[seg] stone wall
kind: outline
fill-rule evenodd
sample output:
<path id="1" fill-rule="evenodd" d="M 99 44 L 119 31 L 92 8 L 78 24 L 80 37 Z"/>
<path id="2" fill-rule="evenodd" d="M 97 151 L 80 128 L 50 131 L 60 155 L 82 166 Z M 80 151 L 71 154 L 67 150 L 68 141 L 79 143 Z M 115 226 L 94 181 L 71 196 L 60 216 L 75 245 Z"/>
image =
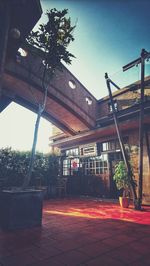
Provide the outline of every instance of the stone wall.
<path id="1" fill-rule="evenodd" d="M 150 168 L 148 155 L 147 151 L 147 147 L 145 137 L 144 135 L 144 141 L 143 160 L 143 204 L 150 204 Z M 135 178 L 137 181 L 138 184 L 139 176 L 139 153 L 138 155 L 139 150 L 138 141 L 139 143 L 138 134 L 139 134 L 137 130 L 131 132 L 129 136 L 129 143 L 131 150 L 131 164 L 132 162 Z M 149 133 L 149 143 L 150 141 L 150 131 Z"/>

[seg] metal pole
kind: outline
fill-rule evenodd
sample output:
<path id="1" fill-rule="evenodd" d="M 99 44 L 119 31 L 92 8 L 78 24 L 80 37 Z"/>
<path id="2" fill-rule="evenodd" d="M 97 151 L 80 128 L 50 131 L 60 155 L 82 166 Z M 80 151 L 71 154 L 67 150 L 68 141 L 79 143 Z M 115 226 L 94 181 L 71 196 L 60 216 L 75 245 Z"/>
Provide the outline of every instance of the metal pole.
<path id="1" fill-rule="evenodd" d="M 134 183 L 132 176 L 132 173 L 130 165 L 128 161 L 127 155 L 123 141 L 123 139 L 120 131 L 119 126 L 117 115 L 115 108 L 115 107 L 111 90 L 110 83 L 111 82 L 109 78 L 108 79 L 108 75 L 109 74 L 105 73 L 105 77 L 109 94 L 109 96 L 112 108 L 114 120 L 117 133 L 121 149 L 123 157 L 123 159 L 125 163 L 127 169 L 131 184 L 131 190 L 132 190 L 134 205 L 136 209 L 137 207 L 137 199 Z"/>
<path id="2" fill-rule="evenodd" d="M 112 84 L 112 86 L 113 84 L 115 88 L 116 87 L 119 91 L 120 89 L 120 87 L 116 84 L 110 79 L 109 79 Z"/>
<path id="3" fill-rule="evenodd" d="M 108 75 L 109 74 L 105 73 L 105 77 L 106 81 L 109 94 L 109 96 L 112 108 L 114 120 L 117 133 L 119 141 L 121 148 L 124 161 L 126 165 L 127 168 L 127 161 L 125 149 L 122 138 L 122 136 L 121 136 L 118 124 L 118 120 L 115 107 L 112 94 L 110 85 L 110 81 L 108 77 Z"/>
<path id="4" fill-rule="evenodd" d="M 138 195 L 138 209 L 141 209 L 142 200 L 143 182 L 143 144 L 144 130 L 143 126 L 144 120 L 143 122 L 144 116 L 144 85 L 145 67 L 145 51 L 146 50 L 142 49 L 141 54 L 141 92 L 140 105 L 140 109 L 139 126 L 139 178 Z"/>

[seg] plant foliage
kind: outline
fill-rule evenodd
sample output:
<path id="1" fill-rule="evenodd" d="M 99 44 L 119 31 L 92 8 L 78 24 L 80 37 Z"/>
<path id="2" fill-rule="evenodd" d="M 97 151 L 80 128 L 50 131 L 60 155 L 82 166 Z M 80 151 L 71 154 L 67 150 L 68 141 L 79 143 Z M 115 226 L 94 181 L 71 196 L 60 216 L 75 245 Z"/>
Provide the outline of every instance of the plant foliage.
<path id="1" fill-rule="evenodd" d="M 124 189 L 122 190 L 128 191 L 130 188 L 130 181 L 129 179 L 127 170 L 124 162 L 122 161 L 120 161 L 115 167 L 115 172 L 113 178 L 116 184 L 118 190 Z"/>
<path id="2" fill-rule="evenodd" d="M 47 23 L 43 24 L 40 24 L 38 30 L 36 31 L 32 31 L 28 37 L 27 42 L 31 45 L 41 50 L 45 53 L 45 64 L 51 71 L 55 71 L 56 68 L 61 69 L 61 62 L 63 61 L 68 64 L 71 64 L 71 57 L 76 57 L 67 50 L 69 44 L 73 41 L 74 41 L 73 32 L 76 26 L 71 26 L 71 19 L 66 17 L 68 13 L 68 9 L 65 9 L 61 11 L 59 11 L 55 8 L 46 12 L 46 15 L 48 19 Z"/>

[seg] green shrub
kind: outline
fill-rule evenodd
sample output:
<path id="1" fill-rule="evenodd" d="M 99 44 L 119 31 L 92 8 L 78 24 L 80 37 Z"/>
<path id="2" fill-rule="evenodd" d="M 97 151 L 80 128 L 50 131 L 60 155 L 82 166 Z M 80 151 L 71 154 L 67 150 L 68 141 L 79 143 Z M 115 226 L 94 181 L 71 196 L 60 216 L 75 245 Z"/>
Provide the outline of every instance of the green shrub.
<path id="1" fill-rule="evenodd" d="M 29 164 L 30 158 L 30 152 L 25 152 L 15 151 L 10 148 L 4 148 L 0 149 L 0 178 L 4 179 L 4 187 L 18 186 L 18 187 L 22 185 L 24 179 L 28 171 Z M 47 183 L 54 182 L 54 180 L 58 176 L 59 162 L 59 157 L 53 154 L 49 154 L 45 155 L 41 153 L 37 153 L 35 157 L 35 160 L 33 169 L 32 173 L 31 184 L 29 184 L 35 186 L 36 182 L 36 178 L 40 178 L 40 184 L 43 185 L 47 185 Z"/>

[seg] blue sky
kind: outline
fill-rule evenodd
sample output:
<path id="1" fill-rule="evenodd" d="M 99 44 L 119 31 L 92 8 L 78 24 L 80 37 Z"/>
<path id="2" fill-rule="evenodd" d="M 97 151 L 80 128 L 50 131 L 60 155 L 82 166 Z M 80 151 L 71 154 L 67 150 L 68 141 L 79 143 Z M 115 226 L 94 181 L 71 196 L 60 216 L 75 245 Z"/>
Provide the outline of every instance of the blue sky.
<path id="1" fill-rule="evenodd" d="M 116 0 L 95 0 L 91 1 L 85 0 L 43 0 L 42 2 L 43 11 L 55 7 L 59 10 L 67 7 L 73 24 L 77 22 L 77 26 L 74 33 L 75 39 L 70 48 L 70 49 L 76 57 L 69 68 L 75 75 L 90 91 L 97 99 L 101 98 L 107 94 L 107 90 L 104 77 L 105 72 L 108 72 L 121 87 L 139 78 L 139 68 L 135 68 L 125 73 L 122 73 L 122 66 L 139 57 L 142 48 L 149 50 L 150 48 L 150 38 L 149 34 L 150 28 L 150 20 L 149 16 L 150 4 L 150 0 L 128 0 L 124 1 Z"/>
<path id="2" fill-rule="evenodd" d="M 70 50 L 76 57 L 68 68 L 95 97 L 99 99 L 107 95 L 107 90 L 104 77 L 106 71 L 116 83 L 121 87 L 139 79 L 140 77 L 140 67 L 135 67 L 124 73 L 122 71 L 122 66 L 139 57 L 142 48 L 150 50 L 150 0 L 128 0 L 124 1 L 118 0 L 70 0 L 40 0 L 45 14 L 46 9 L 57 8 L 59 11 L 67 7 L 73 24 L 77 22 L 77 26 L 74 32 L 75 41 L 70 45 Z M 35 114 L 15 104 L 11 104 L 4 112 L 0 114 L 1 135 L 0 142 L 0 147 L 11 146 L 16 149 L 25 150 L 30 150 L 32 145 L 34 125 L 35 121 Z M 37 149 L 41 151 L 48 151 L 48 139 L 50 132 L 50 123 L 42 119 L 39 135 Z M 150 74 L 150 65 L 147 61 L 146 68 L 146 74 Z"/>

